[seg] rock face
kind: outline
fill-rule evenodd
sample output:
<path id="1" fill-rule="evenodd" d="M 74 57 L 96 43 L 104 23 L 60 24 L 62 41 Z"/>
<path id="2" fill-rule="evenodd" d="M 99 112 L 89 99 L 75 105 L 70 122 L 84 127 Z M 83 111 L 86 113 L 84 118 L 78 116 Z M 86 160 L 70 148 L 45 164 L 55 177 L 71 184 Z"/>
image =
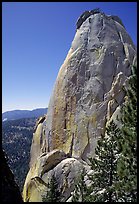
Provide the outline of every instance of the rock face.
<path id="1" fill-rule="evenodd" d="M 73 177 L 74 179 L 84 167 L 88 172 L 87 157 L 93 157 L 98 140 L 101 134 L 105 134 L 105 128 L 107 123 L 113 116 L 124 99 L 124 95 L 122 88 L 131 72 L 131 66 L 136 60 L 136 49 L 130 37 L 126 31 L 120 19 L 116 16 L 108 16 L 100 12 L 85 11 L 77 21 L 77 30 L 70 49 L 64 62 L 59 71 L 49 105 L 46 119 L 38 124 L 36 131 L 33 137 L 34 141 L 32 145 L 30 170 L 27 176 L 23 193 L 24 201 L 41 201 L 41 195 L 43 195 L 47 187 L 47 183 L 48 179 L 51 175 L 51 171 L 54 171 L 57 177 L 60 188 L 64 196 L 64 201 L 68 200 L 70 196 L 70 192 L 74 189 Z M 53 159 L 54 165 L 50 164 L 50 168 L 46 172 L 47 166 L 44 162 L 49 160 L 49 156 L 53 157 L 54 151 L 58 158 Z M 65 178 L 67 179 L 66 190 L 62 191 L 64 184 L 64 166 L 66 166 L 67 176 Z M 38 184 L 33 181 L 35 177 L 40 177 Z M 43 153 L 45 159 L 43 159 Z M 40 169 L 42 173 L 39 173 Z"/>

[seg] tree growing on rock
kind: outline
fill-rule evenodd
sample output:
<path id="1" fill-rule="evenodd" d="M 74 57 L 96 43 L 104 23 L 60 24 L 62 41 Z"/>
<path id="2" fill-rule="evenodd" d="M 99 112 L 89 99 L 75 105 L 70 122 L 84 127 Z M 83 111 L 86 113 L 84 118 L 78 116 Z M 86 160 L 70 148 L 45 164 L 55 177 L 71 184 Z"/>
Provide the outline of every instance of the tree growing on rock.
<path id="1" fill-rule="evenodd" d="M 90 194 L 88 201 L 91 202 L 91 201 L 96 202 L 110 202 L 117 201 L 117 195 L 116 186 L 119 180 L 119 178 L 117 172 L 117 163 L 121 149 L 121 147 L 119 144 L 119 140 L 121 133 L 119 129 L 113 121 L 111 121 L 106 129 L 106 133 L 104 137 L 101 138 L 98 142 L 98 144 L 95 151 L 95 158 L 89 158 L 91 166 L 91 168 L 93 172 L 89 177 L 89 178 L 92 182 L 92 184 L 89 188 Z"/>
<path id="2" fill-rule="evenodd" d="M 126 202 L 137 202 L 137 67 L 133 66 L 132 69 L 132 73 L 130 77 L 129 78 L 129 85 L 127 89 L 125 90 L 126 94 L 126 101 L 123 106 L 121 110 L 121 119 L 122 125 L 121 132 L 122 132 L 121 136 L 121 141 L 122 151 L 121 156 L 118 163 L 118 171 L 120 179 L 119 186 L 119 197 L 123 197 L 121 198 Z"/>
<path id="3" fill-rule="evenodd" d="M 87 186 L 85 182 L 85 176 L 86 174 L 84 168 L 81 173 L 77 179 L 76 180 L 75 188 L 72 196 L 72 202 L 86 202 L 89 194 Z"/>
<path id="4" fill-rule="evenodd" d="M 49 183 L 48 181 L 48 188 L 47 192 L 45 196 L 42 196 L 42 202 L 60 202 L 60 191 L 58 189 L 58 183 L 54 174 L 53 174 L 51 179 Z"/>

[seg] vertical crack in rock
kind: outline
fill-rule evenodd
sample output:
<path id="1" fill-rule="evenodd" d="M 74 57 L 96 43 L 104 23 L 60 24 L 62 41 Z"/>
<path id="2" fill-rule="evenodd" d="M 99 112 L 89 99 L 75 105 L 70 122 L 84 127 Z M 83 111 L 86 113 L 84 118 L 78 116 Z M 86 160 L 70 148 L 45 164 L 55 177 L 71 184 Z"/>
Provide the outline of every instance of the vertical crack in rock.
<path id="1" fill-rule="evenodd" d="M 72 154 L 74 142 L 75 133 L 72 133 L 72 137 L 69 151 L 67 154 L 67 157 L 72 157 Z"/>

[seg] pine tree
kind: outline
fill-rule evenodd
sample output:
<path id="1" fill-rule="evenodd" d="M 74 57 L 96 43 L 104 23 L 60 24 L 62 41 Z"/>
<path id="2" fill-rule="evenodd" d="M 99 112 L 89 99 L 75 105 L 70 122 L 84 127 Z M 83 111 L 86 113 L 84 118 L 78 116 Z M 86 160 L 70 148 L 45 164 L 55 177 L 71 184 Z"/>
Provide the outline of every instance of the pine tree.
<path id="1" fill-rule="evenodd" d="M 89 177 L 90 180 L 91 178 L 92 184 L 89 190 L 91 192 L 89 198 L 88 196 L 88 201 L 91 202 L 110 202 L 117 201 L 117 195 L 116 186 L 118 182 L 119 178 L 117 172 L 117 163 L 121 151 L 121 147 L 119 143 L 119 139 L 121 135 L 120 133 L 121 133 L 119 129 L 116 124 L 112 121 L 111 121 L 106 129 L 106 135 L 99 140 L 98 139 L 98 144 L 95 151 L 95 158 L 89 158 L 93 172 Z"/>
<path id="2" fill-rule="evenodd" d="M 48 188 L 47 192 L 45 196 L 42 196 L 42 202 L 60 202 L 60 193 L 58 189 L 58 185 L 55 175 L 53 174 L 51 179 L 49 183 L 48 184 Z"/>
<path id="3" fill-rule="evenodd" d="M 87 200 L 88 196 L 88 190 L 87 186 L 85 182 L 85 176 L 86 174 L 84 168 L 81 173 L 78 178 L 77 177 L 75 184 L 76 182 L 75 186 L 75 189 L 73 193 L 72 200 L 72 202 L 86 202 L 88 199 Z"/>
<path id="4" fill-rule="evenodd" d="M 120 191 L 119 192 L 119 197 L 120 197 L 126 202 L 133 202 L 137 201 L 137 68 L 133 66 L 132 70 L 132 74 L 129 78 L 129 86 L 126 91 L 126 101 L 121 110 L 121 114 L 122 130 L 121 128 L 122 134 L 121 143 L 122 149 L 122 153 L 118 163 L 118 171 L 120 179 L 119 186 Z"/>

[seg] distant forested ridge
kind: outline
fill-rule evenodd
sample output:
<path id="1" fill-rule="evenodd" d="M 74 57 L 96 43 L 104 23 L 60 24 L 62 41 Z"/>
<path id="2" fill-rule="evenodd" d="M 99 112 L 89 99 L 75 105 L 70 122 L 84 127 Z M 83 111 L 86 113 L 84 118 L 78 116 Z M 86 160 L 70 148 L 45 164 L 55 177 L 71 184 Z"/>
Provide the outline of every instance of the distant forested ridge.
<path id="1" fill-rule="evenodd" d="M 29 169 L 30 151 L 34 129 L 37 118 L 35 117 L 33 118 L 27 118 L 15 120 L 5 121 L 2 124 L 2 145 L 8 157 L 8 164 L 13 173 L 15 177 L 15 180 L 18 185 L 20 189 L 21 192 L 22 190 L 26 175 Z"/>
<path id="2" fill-rule="evenodd" d="M 39 117 L 47 113 L 47 108 L 37 108 L 39 109 L 29 110 L 16 110 L 4 112 L 2 115 L 2 121 L 13 120 L 15 120 L 23 118 L 28 118 Z"/>
<path id="3" fill-rule="evenodd" d="M 11 202 L 16 204 L 16 203 L 20 204 L 18 203 L 23 203 L 22 197 L 17 184 L 16 183 L 14 179 L 14 176 L 9 167 L 7 163 L 7 157 L 4 151 L 2 149 L 1 154 L 1 164 L 2 168 L 1 170 L 2 186 L 1 197 L 1 201 L 5 203 L 6 202 Z"/>

